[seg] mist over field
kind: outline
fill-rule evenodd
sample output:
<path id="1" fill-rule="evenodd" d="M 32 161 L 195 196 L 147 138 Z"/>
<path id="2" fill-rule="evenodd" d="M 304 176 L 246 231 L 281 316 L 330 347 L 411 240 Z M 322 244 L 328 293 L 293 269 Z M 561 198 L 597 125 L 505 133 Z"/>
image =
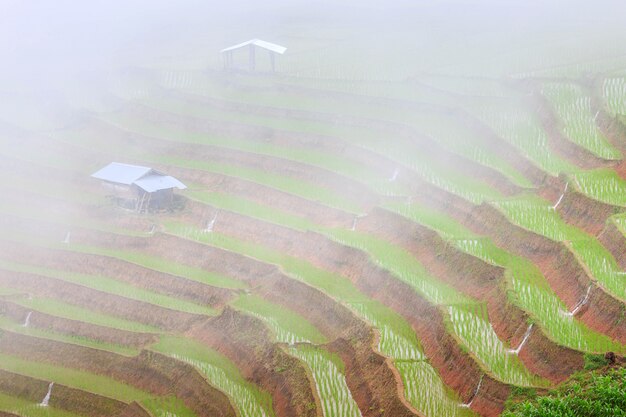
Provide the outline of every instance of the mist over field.
<path id="1" fill-rule="evenodd" d="M 623 4 L 617 1 L 502 1 L 470 0 L 413 1 L 187 0 L 80 1 L 5 0 L 0 5 L 0 277 L 0 417 L 492 417 L 551 416 L 565 408 L 573 416 L 621 416 L 626 408 L 624 377 L 626 346 L 626 52 Z"/>

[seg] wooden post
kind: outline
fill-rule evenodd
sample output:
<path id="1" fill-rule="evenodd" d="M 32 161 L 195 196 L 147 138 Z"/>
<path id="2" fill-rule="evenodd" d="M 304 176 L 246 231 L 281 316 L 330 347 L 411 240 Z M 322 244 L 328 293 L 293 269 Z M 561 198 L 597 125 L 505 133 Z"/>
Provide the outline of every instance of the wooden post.
<path id="1" fill-rule="evenodd" d="M 255 46 L 252 44 L 250 44 L 249 47 L 249 65 L 250 71 L 254 71 L 256 66 L 255 57 Z"/>

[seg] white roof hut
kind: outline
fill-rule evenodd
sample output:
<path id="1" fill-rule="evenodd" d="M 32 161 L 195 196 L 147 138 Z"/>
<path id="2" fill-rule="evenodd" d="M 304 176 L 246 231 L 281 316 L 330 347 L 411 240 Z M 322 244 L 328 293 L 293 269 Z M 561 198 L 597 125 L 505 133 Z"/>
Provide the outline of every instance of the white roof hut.
<path id="1" fill-rule="evenodd" d="M 173 189 L 177 189 L 182 190 L 187 188 L 184 184 L 174 177 L 167 175 L 152 168 L 141 166 L 113 162 L 91 175 L 91 177 L 101 180 L 106 187 L 114 191 L 115 197 L 133 201 L 136 210 L 140 212 L 151 207 L 162 208 L 172 203 L 173 197 Z"/>
<path id="2" fill-rule="evenodd" d="M 275 71 L 275 54 L 283 55 L 287 49 L 286 47 L 265 41 L 258 39 L 253 39 L 224 49 L 220 51 L 224 59 L 224 67 L 227 69 L 233 67 L 233 53 L 237 50 L 248 47 L 249 53 L 249 67 L 251 71 L 254 71 L 256 67 L 256 48 L 266 49 L 269 53 L 269 54 L 272 71 Z"/>

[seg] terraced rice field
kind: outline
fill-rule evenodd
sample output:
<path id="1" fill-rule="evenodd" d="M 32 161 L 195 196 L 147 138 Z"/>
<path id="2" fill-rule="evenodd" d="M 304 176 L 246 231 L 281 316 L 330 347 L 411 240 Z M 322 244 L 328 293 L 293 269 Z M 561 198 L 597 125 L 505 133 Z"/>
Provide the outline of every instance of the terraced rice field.
<path id="1" fill-rule="evenodd" d="M 27 417 L 494 417 L 502 414 L 511 395 L 553 388 L 584 368 L 587 359 L 610 352 L 626 355 L 626 74 L 614 49 L 600 50 L 575 60 L 553 53 L 545 62 L 514 41 L 515 61 L 507 54 L 466 61 L 460 74 L 456 59 L 444 59 L 453 48 L 443 36 L 429 64 L 411 57 L 417 46 L 386 34 L 370 44 L 381 57 L 371 64 L 356 44 L 335 27 L 316 37 L 285 24 L 283 36 L 291 51 L 272 74 L 260 63 L 259 71 L 224 70 L 218 58 L 199 53 L 218 41 L 193 41 L 175 59 L 137 57 L 137 62 L 82 78 L 45 101 L 22 85 L 3 86 L 7 99 L 0 106 L 0 415 Z M 180 179 L 188 188 L 177 192 L 170 209 L 137 211 L 119 204 L 111 190 L 89 175 L 112 161 L 151 167 Z M 381 63 L 394 54 L 380 46 L 393 39 L 409 52 L 400 66 L 386 69 Z"/>

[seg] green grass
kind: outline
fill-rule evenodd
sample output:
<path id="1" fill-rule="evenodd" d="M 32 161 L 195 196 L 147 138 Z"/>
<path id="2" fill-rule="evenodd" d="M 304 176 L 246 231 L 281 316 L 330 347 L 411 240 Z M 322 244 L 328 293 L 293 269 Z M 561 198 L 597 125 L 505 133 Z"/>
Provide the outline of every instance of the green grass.
<path id="1" fill-rule="evenodd" d="M 80 285 L 89 288 L 138 301 L 145 302 L 165 308 L 175 310 L 196 314 L 214 315 L 216 311 L 212 308 L 140 288 L 108 277 L 74 273 L 60 270 L 0 260 L 0 269 L 4 269 L 13 271 L 31 273 L 46 277 L 53 278 Z"/>
<path id="2" fill-rule="evenodd" d="M 579 190 L 584 194 L 590 197 L 608 204 L 619 206 L 626 206 L 626 180 L 622 179 L 614 170 L 608 169 L 596 169 L 573 174 L 574 182 Z"/>
<path id="3" fill-rule="evenodd" d="M 38 403 L 31 402 L 18 397 L 10 396 L 0 392 L 0 411 L 4 411 L 24 417 L 80 417 L 80 415 L 52 407 L 40 407 Z"/>
<path id="4" fill-rule="evenodd" d="M 251 417 L 270 417 L 274 416 L 271 396 L 243 378 L 236 366 L 224 356 L 194 341 L 177 337 L 170 336 L 162 338 L 160 342 L 152 347 L 155 351 L 168 355 L 192 365 L 206 377 L 210 384 L 228 395 L 238 411 L 239 415 Z"/>
<path id="5" fill-rule="evenodd" d="M 145 408 L 145 409 L 151 413 L 153 417 L 198 417 L 195 413 L 185 405 L 183 401 L 172 395 L 162 397 L 145 399 L 141 403 Z"/>
<path id="6" fill-rule="evenodd" d="M 107 343 L 85 337 L 75 336 L 68 335 L 44 329 L 40 329 L 32 326 L 24 327 L 24 322 L 16 322 L 4 316 L 0 315 L 0 329 L 35 337 L 57 341 L 64 343 L 73 344 L 90 348 L 109 351 L 115 353 L 126 356 L 135 356 L 139 353 L 139 349 L 115 344 Z"/>
<path id="7" fill-rule="evenodd" d="M 303 317 L 295 312 L 276 304 L 270 302 L 257 295 L 251 294 L 242 295 L 230 304 L 234 307 L 263 320 L 274 332 L 277 340 L 282 343 L 286 343 L 307 342 L 317 344 L 322 344 L 328 341 L 319 330 Z"/>
<path id="8" fill-rule="evenodd" d="M 189 185 L 190 189 L 186 192 L 186 196 L 202 203 L 207 204 L 220 209 L 230 211 L 250 217 L 285 226 L 292 229 L 304 231 L 316 229 L 316 225 L 306 218 L 299 216 L 261 204 L 251 200 L 234 195 L 204 190 L 200 190 L 200 186 Z"/>
<path id="9" fill-rule="evenodd" d="M 100 313 L 93 310 L 72 305 L 54 299 L 43 297 L 34 297 L 31 299 L 22 298 L 14 302 L 32 310 L 64 318 L 81 321 L 97 325 L 135 332 L 146 332 L 157 333 L 161 331 L 157 328 L 136 322 L 123 319 L 106 314 Z"/>
<path id="10" fill-rule="evenodd" d="M 384 355 L 393 359 L 402 375 L 405 371 L 410 374 L 415 373 L 419 368 L 419 375 L 426 375 L 430 379 L 423 381 L 424 385 L 434 383 L 437 387 L 437 397 L 433 398 L 421 394 L 422 381 L 409 385 L 405 385 L 405 396 L 417 410 L 425 410 L 432 407 L 448 410 L 451 417 L 473 415 L 469 410 L 459 407 L 459 401 L 455 393 L 444 385 L 437 373 L 427 361 L 414 332 L 409 324 L 394 311 L 377 301 L 372 300 L 355 287 L 353 283 L 341 276 L 316 267 L 305 261 L 256 245 L 215 233 L 205 234 L 189 234 L 189 228 L 183 224 L 170 223 L 167 228 L 169 232 L 238 253 L 244 254 L 268 263 L 279 265 L 291 278 L 300 280 L 324 292 L 334 299 L 350 308 L 358 315 L 380 331 L 378 350 Z"/>
<path id="11" fill-rule="evenodd" d="M 605 104 L 610 114 L 615 115 L 626 115 L 626 101 L 623 100 L 626 95 L 626 78 L 622 77 L 614 77 L 612 78 L 606 78 L 603 83 L 602 91 Z"/>
<path id="12" fill-rule="evenodd" d="M 604 373 L 594 372 L 587 374 L 580 374 L 571 381 L 546 396 L 538 397 L 513 405 L 504 413 L 502 417 L 577 417 L 581 416 L 590 417 L 621 417 L 626 416 L 626 368 L 610 369 Z"/>
<path id="13" fill-rule="evenodd" d="M 512 222 L 543 236 L 556 241 L 568 242 L 580 262 L 590 270 L 594 278 L 598 280 L 599 284 L 611 294 L 620 299 L 626 299 L 626 281 L 612 254 L 594 237 L 567 223 L 562 219 L 557 211 L 546 201 L 536 197 L 521 197 L 516 199 L 494 203 L 499 209 L 503 211 Z"/>
<path id="14" fill-rule="evenodd" d="M 150 394 L 110 378 L 71 368 L 54 365 L 47 363 L 42 363 L 21 359 L 17 357 L 4 354 L 0 354 L 0 369 L 46 381 L 50 381 L 70 387 L 126 402 L 141 401 L 149 397 Z"/>
<path id="15" fill-rule="evenodd" d="M 242 282 L 204 270 L 179 263 L 169 260 L 135 251 L 120 250 L 101 247 L 82 245 L 70 243 L 59 247 L 63 249 L 111 257 L 132 263 L 142 267 L 169 274 L 216 287 L 234 289 L 241 289 L 247 287 Z"/>
<path id="16" fill-rule="evenodd" d="M 595 116 L 596 110 L 591 108 L 591 98 L 585 94 L 582 88 L 575 84 L 555 83 L 543 85 L 543 95 L 550 101 L 558 116 L 562 124 L 563 132 L 570 140 L 600 157 L 606 159 L 611 159 L 616 160 L 622 157 L 619 151 L 614 148 L 601 133 L 595 122 Z"/>
<path id="17" fill-rule="evenodd" d="M 289 349 L 289 352 L 307 364 L 312 373 L 313 377 L 321 404 L 324 417 L 361 417 L 361 413 L 348 388 L 345 378 L 343 366 L 339 357 L 320 348 L 307 345 L 301 345 Z"/>
<path id="18" fill-rule="evenodd" d="M 580 169 L 565 160 L 555 153 L 548 145 L 548 136 L 541 126 L 535 114 L 525 107 L 517 104 L 506 103 L 499 100 L 481 100 L 482 103 L 468 106 L 468 110 L 479 118 L 484 123 L 496 132 L 499 136 L 519 149 L 523 155 L 544 171 L 554 176 L 564 172 L 569 173 L 578 172 Z"/>
<path id="19" fill-rule="evenodd" d="M 429 275 L 421 264 L 408 252 L 402 248 L 386 241 L 363 233 L 339 230 L 335 230 L 328 233 L 328 237 L 348 246 L 353 247 L 368 253 L 374 262 L 392 273 L 400 280 L 406 283 L 433 304 L 468 304 L 474 302 L 472 300 L 445 283 Z"/>

